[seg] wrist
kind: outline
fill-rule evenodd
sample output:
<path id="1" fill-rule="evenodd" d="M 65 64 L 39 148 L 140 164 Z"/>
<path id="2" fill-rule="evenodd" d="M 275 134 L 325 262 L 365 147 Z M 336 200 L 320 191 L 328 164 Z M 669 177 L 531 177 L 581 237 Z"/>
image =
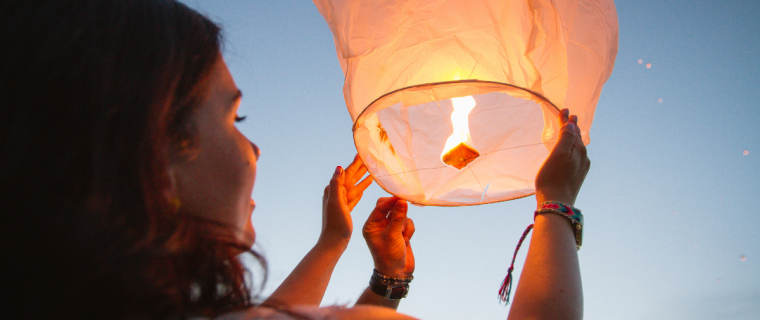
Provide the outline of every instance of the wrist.
<path id="1" fill-rule="evenodd" d="M 384 275 L 389 277 L 398 278 L 407 278 L 412 276 L 413 271 L 406 271 L 403 266 L 396 267 L 381 263 L 375 262 L 375 270 Z"/>
<path id="2" fill-rule="evenodd" d="M 572 206 L 576 205 L 574 204 L 577 197 L 564 194 L 558 194 L 548 193 L 537 191 L 536 196 L 537 207 L 544 203 L 548 201 L 555 201 L 563 203 Z"/>
<path id="3" fill-rule="evenodd" d="M 315 248 L 325 251 L 339 252 L 343 253 L 347 248 L 350 238 L 343 238 L 333 237 L 322 235 L 320 235 Z"/>
<path id="4" fill-rule="evenodd" d="M 549 219 L 552 220 L 556 220 L 556 217 L 560 217 L 569 222 L 574 234 L 577 248 L 579 250 L 582 244 L 583 224 L 583 215 L 579 209 L 569 205 L 568 204 L 555 201 L 548 201 L 540 204 L 534 215 L 534 220 L 542 216 L 555 216 L 555 219 Z"/>

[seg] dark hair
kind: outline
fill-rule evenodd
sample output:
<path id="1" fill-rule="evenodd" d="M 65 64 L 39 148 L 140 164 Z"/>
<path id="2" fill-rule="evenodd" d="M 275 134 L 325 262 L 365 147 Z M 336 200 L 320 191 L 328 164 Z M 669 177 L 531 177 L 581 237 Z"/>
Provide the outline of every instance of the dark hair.
<path id="1" fill-rule="evenodd" d="M 5 286 L 15 299 L 6 302 L 30 318 L 158 318 L 213 314 L 251 305 L 250 278 L 235 255 L 247 249 L 206 232 L 211 223 L 178 212 L 163 193 L 170 185 L 165 169 L 170 160 L 193 150 L 195 138 L 189 119 L 206 94 L 208 74 L 220 57 L 220 29 L 215 23 L 174 0 L 4 0 L 0 6 L 0 157 L 0 204 L 7 228 L 12 228 L 6 260 L 11 267 L 12 283 Z"/>

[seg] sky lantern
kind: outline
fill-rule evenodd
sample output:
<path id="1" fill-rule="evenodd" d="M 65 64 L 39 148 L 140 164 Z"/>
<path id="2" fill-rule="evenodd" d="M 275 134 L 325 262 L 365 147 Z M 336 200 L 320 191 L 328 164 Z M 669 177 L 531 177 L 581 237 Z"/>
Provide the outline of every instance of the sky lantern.
<path id="1" fill-rule="evenodd" d="M 578 117 L 584 143 L 589 144 L 589 132 L 602 87 L 611 74 L 617 52 L 618 28 L 616 9 L 612 0 L 324 0 L 313 0 L 333 33 L 338 59 L 345 76 L 343 91 L 348 110 L 353 122 L 354 139 L 359 154 L 377 183 L 388 192 L 419 205 L 454 206 L 482 204 L 521 198 L 534 193 L 534 180 L 537 172 L 557 140 L 560 128 L 557 118 L 560 109 L 567 108 Z"/>

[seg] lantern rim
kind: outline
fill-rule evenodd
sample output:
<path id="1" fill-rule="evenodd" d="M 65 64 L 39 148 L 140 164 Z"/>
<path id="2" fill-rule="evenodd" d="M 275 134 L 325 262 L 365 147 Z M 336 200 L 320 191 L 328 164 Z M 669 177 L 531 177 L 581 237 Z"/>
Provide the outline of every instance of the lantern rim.
<path id="1" fill-rule="evenodd" d="M 528 92 L 546 102 L 558 112 L 560 111 L 558 107 L 546 97 L 541 94 L 526 88 L 502 82 L 473 79 L 467 79 L 463 80 L 457 80 L 427 83 L 414 85 L 401 88 L 388 92 L 377 98 L 367 105 L 357 117 L 352 126 L 352 132 L 356 131 L 359 120 L 362 119 L 366 111 L 377 102 L 388 96 L 404 90 L 427 86 L 432 86 L 462 83 L 473 83 L 494 84 L 501 85 Z"/>
<path id="2" fill-rule="evenodd" d="M 551 106 L 555 112 L 559 112 L 557 106 L 544 96 L 536 92 L 519 86 L 495 81 L 487 81 L 475 79 L 467 79 L 463 80 L 458 80 L 428 83 L 404 87 L 387 93 L 379 97 L 362 110 L 353 125 L 352 132 L 356 133 L 358 129 L 364 125 L 365 121 L 361 121 L 371 113 L 378 112 L 377 108 L 371 108 L 383 99 L 389 96 L 405 90 L 419 88 L 428 86 L 432 87 L 442 85 L 469 84 L 497 85 L 502 87 L 506 90 L 516 90 L 527 93 L 541 101 L 539 103 L 547 107 Z M 474 206 L 502 202 L 519 199 L 535 195 L 535 189 L 529 193 L 507 198 L 501 200 L 484 202 L 456 203 L 435 203 L 433 204 L 425 202 L 420 203 L 404 196 L 390 191 L 375 174 L 372 170 L 368 170 L 368 172 L 381 188 L 385 191 L 415 205 L 420 206 L 455 207 Z M 360 150 L 355 136 L 354 143 L 356 149 Z M 450 99 L 448 98 L 443 98 L 439 100 Z M 363 156 L 361 151 L 358 155 Z M 493 92 L 498 92 L 501 90 L 496 90 Z"/>

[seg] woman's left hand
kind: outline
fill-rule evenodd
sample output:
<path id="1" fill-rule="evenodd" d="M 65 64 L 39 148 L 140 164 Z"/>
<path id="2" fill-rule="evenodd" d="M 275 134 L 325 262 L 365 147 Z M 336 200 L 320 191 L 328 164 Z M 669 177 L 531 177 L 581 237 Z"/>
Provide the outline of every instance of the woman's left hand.
<path id="1" fill-rule="evenodd" d="M 410 240 L 415 231 L 414 223 L 411 218 L 407 218 L 408 207 L 407 202 L 395 197 L 379 198 L 375 208 L 368 218 L 363 228 L 363 235 L 374 260 L 375 267 L 380 273 L 390 277 L 399 278 L 405 278 L 411 276 L 415 268 L 415 262 Z"/>
<path id="2" fill-rule="evenodd" d="M 345 170 L 341 167 L 337 167 L 329 185 L 325 188 L 323 198 L 322 230 L 319 241 L 329 245 L 342 245 L 344 249 L 346 247 L 353 231 L 353 226 L 350 213 L 362 197 L 364 191 L 373 181 L 371 176 L 359 181 L 367 172 L 367 170 L 357 153 L 353 161 Z"/>

